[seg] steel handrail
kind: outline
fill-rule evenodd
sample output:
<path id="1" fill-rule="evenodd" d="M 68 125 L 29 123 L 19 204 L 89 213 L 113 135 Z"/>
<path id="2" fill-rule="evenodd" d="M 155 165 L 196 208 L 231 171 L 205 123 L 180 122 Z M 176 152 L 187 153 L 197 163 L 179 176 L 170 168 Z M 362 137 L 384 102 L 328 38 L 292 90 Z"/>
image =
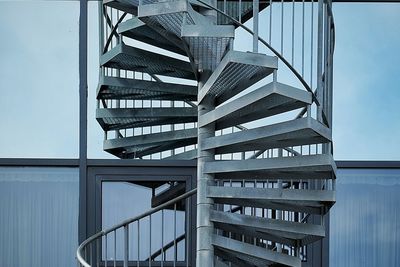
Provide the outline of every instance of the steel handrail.
<path id="1" fill-rule="evenodd" d="M 107 229 L 101 231 L 91 236 L 81 243 L 78 248 L 76 253 L 77 259 L 79 263 L 86 267 L 91 267 L 86 261 L 83 257 L 83 249 L 90 243 L 94 241 L 100 237 L 104 236 L 120 228 L 125 227 L 130 224 L 134 222 L 138 221 L 146 217 L 166 208 L 169 206 L 189 197 L 197 193 L 197 187 L 175 198 L 164 203 L 141 214 L 131 218 L 125 220 Z"/>

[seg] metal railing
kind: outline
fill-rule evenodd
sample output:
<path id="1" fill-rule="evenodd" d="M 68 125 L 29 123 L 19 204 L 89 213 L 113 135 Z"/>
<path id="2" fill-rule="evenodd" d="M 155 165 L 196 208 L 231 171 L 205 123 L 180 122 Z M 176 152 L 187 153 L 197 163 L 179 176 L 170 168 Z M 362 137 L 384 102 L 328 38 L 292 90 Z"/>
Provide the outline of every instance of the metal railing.
<path id="1" fill-rule="evenodd" d="M 253 31 L 241 22 L 241 13 L 236 16 L 240 19 L 235 19 L 232 15 L 226 14 L 223 10 L 227 10 L 227 1 L 221 3 L 222 10 L 214 7 L 201 0 L 196 1 L 217 12 L 226 19 L 225 22 L 229 21 L 238 27 L 242 28 L 253 36 L 253 52 L 258 52 L 258 42 L 262 44 L 286 66 L 290 71 L 296 77 L 306 90 L 312 94 L 313 104 L 303 108 L 295 118 L 298 119 L 307 116 L 314 117 L 329 127 L 331 124 L 332 114 L 332 73 L 335 33 L 331 1 L 326 2 L 321 0 L 317 1 L 312 0 L 307 3 L 304 1 L 260 1 L 254 0 L 253 5 L 257 7 L 263 3 L 269 6 L 264 11 L 268 13 L 269 19 L 268 28 L 269 42 L 265 41 L 259 34 L 259 12 L 253 12 Z M 272 149 L 256 151 L 250 151 L 243 153 L 235 153 L 220 155 L 216 155 L 216 159 L 224 160 L 236 160 L 277 157 L 278 155 L 285 156 L 311 155 L 313 154 L 332 153 L 331 148 L 327 146 L 319 144 L 301 146 L 279 149 Z M 305 69 L 306 65 L 305 58 L 305 37 L 306 33 L 305 26 L 306 15 L 305 14 L 306 4 L 308 4 L 310 20 L 307 24 L 309 25 L 310 47 L 309 56 L 310 54 L 309 71 L 309 79 L 306 83 L 305 76 Z M 296 58 L 295 27 L 296 10 L 300 15 L 300 20 L 296 21 L 301 23 L 300 51 L 296 51 L 301 55 L 301 67 L 299 71 L 295 70 L 294 63 Z M 280 42 L 280 52 L 272 46 L 272 35 L 273 31 L 272 27 L 278 22 L 273 19 L 273 10 L 277 11 L 276 8 L 280 11 L 278 19 L 280 30 L 279 36 Z M 285 34 L 284 17 L 285 11 L 289 9 L 291 12 L 291 25 L 290 32 Z M 285 37 L 290 39 L 290 61 L 285 57 L 284 50 L 284 43 Z M 217 131 L 217 135 L 230 134 L 238 129 L 233 127 Z M 248 127 L 241 126 L 241 130 L 247 130 Z M 314 42 L 317 42 L 317 50 L 314 49 Z M 318 12 L 318 17 L 314 15 L 316 8 Z M 316 89 L 312 89 L 314 84 L 318 85 Z M 319 54 L 324 50 L 324 55 Z M 238 8 L 239 13 L 242 8 Z M 316 28 L 314 24 L 318 24 Z M 325 29 L 323 32 L 321 28 Z M 313 37 L 316 36 L 317 40 Z"/>
<path id="2" fill-rule="evenodd" d="M 196 1 L 214 10 L 224 19 L 219 18 L 220 22 L 233 24 L 243 29 L 253 36 L 253 52 L 258 52 L 260 43 L 274 55 L 278 57 L 306 90 L 312 94 L 314 104 L 301 110 L 296 118 L 300 118 L 305 115 L 318 117 L 319 121 L 330 126 L 331 122 L 332 83 L 332 62 L 334 46 L 334 22 L 330 3 L 322 1 L 274 1 L 270 0 L 264 1 L 254 0 L 251 7 L 244 2 L 238 1 L 239 7 L 234 10 L 239 13 L 233 18 L 233 9 L 228 6 L 233 1 L 222 1 L 218 2 L 219 9 L 211 6 L 201 0 Z M 101 11 L 104 18 L 103 23 L 103 31 L 106 38 L 102 37 L 103 42 L 102 53 L 109 51 L 116 45 L 123 41 L 123 37 L 117 33 L 118 26 L 124 21 L 134 16 L 130 14 L 105 6 Z M 104 101 L 98 104 L 98 108 L 122 107 L 150 107 L 195 106 L 195 103 L 181 101 L 135 100 L 115 100 Z M 105 133 L 105 139 L 124 137 L 182 129 L 196 128 L 198 123 L 184 123 L 177 125 L 128 128 L 123 130 L 111 131 L 114 135 Z M 102 68 L 103 75 L 125 78 L 144 79 L 162 82 L 157 76 L 138 72 L 114 70 L 110 68 Z M 142 158 L 149 159 L 158 159 L 167 158 L 196 148 L 196 144 L 160 153 L 153 154 Z M 262 9 L 268 25 L 266 33 L 268 42 L 261 37 L 259 13 L 255 11 Z M 242 23 L 243 11 L 253 8 L 253 30 Z M 239 131 L 249 128 L 238 125 L 223 130 L 219 133 Z M 300 155 L 304 148 L 289 148 L 285 150 L 295 155 Z M 258 158 L 269 153 L 266 151 L 255 151 L 249 158 Z M 222 155 L 218 158 L 238 158 L 238 155 Z M 287 25 L 286 17 L 291 20 L 291 26 Z M 299 69 L 295 68 L 295 61 L 299 61 Z M 275 39 L 280 40 L 276 45 L 271 44 Z M 305 61 L 306 54 L 310 57 L 310 62 Z M 297 30 L 301 32 L 300 39 L 296 34 Z M 311 39 L 306 42 L 306 34 Z M 308 150 L 315 150 L 319 149 L 309 147 Z M 273 28 L 280 28 L 277 33 Z M 306 51 L 307 43 L 310 49 Z M 305 79 L 308 72 L 308 81 Z M 318 85 L 314 90 L 313 85 Z"/>
<path id="3" fill-rule="evenodd" d="M 232 10 L 228 6 L 228 1 L 220 1 L 219 6 L 222 10 L 211 6 L 201 0 L 196 1 L 214 10 L 222 17 L 224 22 L 233 24 L 243 29 L 253 36 L 253 52 L 258 52 L 260 43 L 279 59 L 300 82 L 303 87 L 312 94 L 314 103 L 306 108 L 302 109 L 295 119 L 307 116 L 316 117 L 320 122 L 330 126 L 332 109 L 332 64 L 335 34 L 331 2 L 320 1 L 271 1 L 253 1 L 253 7 L 261 7 L 267 19 L 268 25 L 266 33 L 270 41 L 266 41 L 261 36 L 258 25 L 260 21 L 259 16 L 256 8 L 252 14 L 253 18 L 253 31 L 242 22 L 242 11 L 250 7 L 242 8 L 245 3 L 238 1 L 239 6 L 236 18 L 232 17 Z M 133 15 L 106 7 L 103 11 L 104 21 L 108 26 L 105 31 L 106 35 L 103 53 L 122 41 L 122 36 L 117 34 L 116 30 L 119 24 Z M 108 100 L 99 105 L 104 108 L 115 107 L 150 107 L 195 106 L 195 103 L 180 101 L 134 100 Z M 115 131 L 114 136 L 108 136 L 106 130 L 105 139 L 117 138 L 182 129 L 196 128 L 198 123 L 185 123 L 177 125 L 128 128 L 121 131 Z M 317 154 L 327 150 L 332 151 L 331 147 L 322 147 L 322 145 L 309 145 L 296 147 L 285 148 L 283 155 L 291 156 Z M 241 153 L 217 155 L 217 159 L 269 158 L 276 154 L 275 149 L 270 150 L 252 151 Z M 157 76 L 136 72 L 111 70 L 111 75 L 124 78 L 145 79 L 162 82 Z M 160 153 L 145 156 L 146 159 L 157 159 L 168 158 L 176 154 L 182 153 L 196 148 L 196 144 Z M 238 125 L 217 131 L 216 136 L 241 130 L 249 129 L 241 125 Z M 308 42 L 310 49 L 306 52 L 306 34 L 311 38 Z M 283 18 L 287 16 L 290 20 L 291 24 L 288 28 Z M 272 45 L 274 39 L 280 40 L 277 45 L 280 51 Z M 307 65 L 305 59 L 306 53 L 311 58 Z M 301 38 L 296 38 L 296 31 L 301 31 Z M 295 67 L 296 59 L 300 64 L 299 71 Z M 306 83 L 306 67 L 308 67 L 308 80 Z M 277 27 L 280 31 L 274 32 L 273 27 Z M 110 75 L 110 70 L 106 69 L 107 75 Z M 225 11 L 231 11 L 228 15 Z M 313 85 L 317 86 L 313 90 Z"/>
<path id="4" fill-rule="evenodd" d="M 184 201 L 185 205 L 186 219 L 190 211 L 191 201 L 190 197 L 197 193 L 197 188 L 190 191 L 132 218 L 126 220 L 107 229 L 101 231 L 93 235 L 87 239 L 78 247 L 76 256 L 78 261 L 78 266 L 90 267 L 99 266 L 138 266 L 189 266 L 190 243 L 192 242 L 191 227 L 188 223 L 188 219 L 184 221 L 186 230 L 184 234 L 177 234 L 177 203 Z M 157 234 L 156 238 L 162 242 L 158 247 L 152 242 L 154 233 L 152 219 L 157 213 L 161 213 L 160 228 Z M 172 227 L 173 238 L 168 242 L 164 244 L 166 235 L 165 231 L 167 221 L 166 219 L 166 211 L 172 211 Z M 147 256 L 142 254 L 143 248 L 143 244 L 147 246 L 148 252 Z M 145 236 L 141 230 L 145 228 L 149 229 Z M 179 251 L 185 255 L 181 259 L 178 258 Z M 112 236 L 112 245 L 108 244 L 109 236 Z M 184 241 L 184 246 L 179 249 L 178 245 Z M 122 232 L 122 238 L 118 240 L 119 235 L 118 231 Z M 134 230 L 136 234 L 133 240 L 131 237 Z M 112 256 L 108 257 L 110 249 Z M 122 248 L 116 245 L 122 244 Z M 136 252 L 136 258 L 133 257 Z"/>

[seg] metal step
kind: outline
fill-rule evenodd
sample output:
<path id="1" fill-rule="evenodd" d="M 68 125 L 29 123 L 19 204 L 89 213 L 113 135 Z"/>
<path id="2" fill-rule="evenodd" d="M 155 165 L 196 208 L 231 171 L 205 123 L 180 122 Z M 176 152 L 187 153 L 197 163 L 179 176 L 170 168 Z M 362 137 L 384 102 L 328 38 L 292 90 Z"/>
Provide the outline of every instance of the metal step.
<path id="1" fill-rule="evenodd" d="M 217 105 L 234 96 L 270 74 L 277 69 L 278 63 L 277 58 L 270 56 L 248 52 L 242 52 L 231 50 L 224 57 L 200 91 L 198 101 L 200 102 L 207 96 L 214 97 Z"/>
<path id="2" fill-rule="evenodd" d="M 300 258 L 290 256 L 282 253 L 276 252 L 260 247 L 228 238 L 216 235 L 213 235 L 213 239 L 212 242 L 214 246 L 215 250 L 220 250 L 230 257 L 227 260 L 230 258 L 238 258 L 248 263 L 247 267 L 248 266 L 267 266 L 274 263 L 282 264 L 288 266 L 297 267 L 301 267 L 301 262 Z"/>
<path id="3" fill-rule="evenodd" d="M 118 108 L 96 109 L 96 118 L 97 120 L 104 130 L 111 130 L 124 129 L 138 127 L 142 127 L 173 124 L 182 123 L 197 122 L 197 107 L 171 107 L 167 108 Z"/>
<path id="4" fill-rule="evenodd" d="M 246 215 L 212 210 L 210 214 L 210 219 L 216 228 L 230 232 L 242 234 L 248 237 L 253 237 L 286 244 L 292 246 L 296 246 L 297 242 L 299 242 L 300 247 L 321 239 L 325 236 L 325 230 L 323 226 L 319 225 L 310 224 L 274 219 Z"/>
<path id="5" fill-rule="evenodd" d="M 230 44 L 234 37 L 234 27 L 229 25 L 192 25 L 182 24 L 181 37 L 185 40 L 188 45 L 190 52 L 199 71 L 206 70 L 214 70 L 217 66 L 229 48 Z"/>
<path id="6" fill-rule="evenodd" d="M 187 55 L 185 51 L 181 45 L 181 41 L 176 37 L 161 35 L 143 22 L 137 17 L 133 17 L 133 18 L 121 23 L 118 28 L 118 33 L 130 38 L 136 40 L 158 47 L 169 51 L 183 55 Z"/>
<path id="7" fill-rule="evenodd" d="M 106 6 L 107 6 L 132 14 L 136 16 L 138 13 L 139 0 L 103 0 L 103 4 Z"/>
<path id="8" fill-rule="evenodd" d="M 205 150 L 214 149 L 216 154 L 231 153 L 238 152 L 251 151 L 255 148 L 262 150 L 273 148 L 281 148 L 299 146 L 304 145 L 326 143 L 331 141 L 331 130 L 326 126 L 311 118 L 303 118 L 284 122 L 228 134 L 213 137 L 205 139 L 202 148 Z"/>
<path id="9" fill-rule="evenodd" d="M 158 29 L 163 28 L 178 37 L 182 36 L 181 35 L 181 28 L 183 24 L 192 24 L 190 25 L 206 23 L 211 24 L 208 20 L 201 15 L 193 10 L 189 1 L 185 0 L 175 0 L 173 1 L 151 3 L 151 4 L 140 5 L 138 11 L 138 17 L 148 25 L 158 31 Z"/>
<path id="10" fill-rule="evenodd" d="M 322 214 L 328 211 L 331 206 L 335 203 L 335 192 L 331 190 L 317 190 L 295 189 L 265 188 L 235 187 L 209 186 L 207 190 L 207 197 L 212 198 L 215 203 L 261 208 L 283 210 L 316 214 Z"/>
<path id="11" fill-rule="evenodd" d="M 157 133 L 134 136 L 122 138 L 104 140 L 103 146 L 104 150 L 113 154 L 123 155 L 124 158 L 128 158 L 136 156 L 138 157 L 168 150 L 174 148 L 195 144 L 197 141 L 197 128 L 189 129 Z"/>
<path id="12" fill-rule="evenodd" d="M 281 83 L 273 82 L 260 88 L 217 108 L 203 115 L 199 119 L 199 126 L 202 127 L 212 123 L 216 122 L 216 130 L 221 129 L 240 124 L 271 116 L 304 107 L 312 103 L 312 97 L 310 93 Z"/>
<path id="13" fill-rule="evenodd" d="M 204 168 L 204 173 L 215 174 L 215 178 L 220 179 L 294 179 L 325 179 L 334 178 L 336 173 L 336 165 L 331 155 L 325 154 L 321 154 L 319 155 L 314 155 L 287 157 L 283 157 L 262 159 L 236 160 L 224 161 L 226 160 L 221 160 L 210 162 L 206 162 Z"/>
<path id="14" fill-rule="evenodd" d="M 134 148 L 127 149 L 125 154 L 126 158 L 136 158 L 145 156 L 162 152 L 168 151 L 190 145 L 194 145 L 193 140 L 189 139 L 183 139 L 185 140 L 176 141 L 166 142 L 162 145 L 156 146 L 138 151 Z"/>
<path id="15" fill-rule="evenodd" d="M 100 80 L 97 92 L 97 99 L 117 99 L 140 100 L 156 100 L 197 101 L 197 86 L 193 86 L 187 85 L 153 81 L 131 79 L 127 78 L 107 77 L 102 76 Z"/>
<path id="16" fill-rule="evenodd" d="M 210 20 L 202 15 L 194 11 L 189 1 L 183 0 L 174 0 L 176 1 L 153 3 L 140 6 L 139 11 L 139 16 L 143 21 L 160 34 L 164 36 L 171 34 L 180 39 L 184 39 L 185 45 L 187 44 L 191 57 L 199 70 L 213 70 L 217 66 L 227 50 L 231 41 L 234 37 L 234 27 L 230 25 L 213 25 Z M 178 41 L 175 43 L 182 43 Z"/>
<path id="17" fill-rule="evenodd" d="M 131 47 L 121 43 L 116 46 L 111 50 L 100 57 L 100 65 L 107 67 L 118 69 L 136 71 L 152 74 L 155 74 L 173 77 L 196 80 L 196 78 L 190 63 L 170 57 L 133 47 Z"/>

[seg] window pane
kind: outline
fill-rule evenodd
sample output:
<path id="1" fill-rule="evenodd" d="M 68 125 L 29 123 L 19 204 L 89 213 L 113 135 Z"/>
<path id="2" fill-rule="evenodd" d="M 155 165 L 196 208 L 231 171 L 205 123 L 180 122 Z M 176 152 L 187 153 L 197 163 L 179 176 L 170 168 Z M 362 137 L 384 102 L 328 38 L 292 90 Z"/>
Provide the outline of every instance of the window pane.
<path id="1" fill-rule="evenodd" d="M 0 105 L 0 113 L 2 117 L 2 129 L 0 141 L 0 157 L 32 157 L 73 158 L 78 156 L 79 96 L 78 90 L 79 86 L 79 1 L 0 1 L 0 34 L 1 38 L 0 47 L 0 86 L 1 90 Z"/>
<path id="2" fill-rule="evenodd" d="M 106 229 L 122 221 L 142 214 L 151 208 L 152 193 L 152 189 L 144 186 L 126 182 L 102 182 L 102 229 Z M 140 220 L 139 233 L 140 249 L 139 260 L 146 260 L 150 254 L 150 245 L 152 255 L 169 243 L 173 242 L 174 238 L 174 208 L 164 209 L 163 213 L 160 211 L 151 215 L 151 225 L 149 215 Z M 185 211 L 176 210 L 176 219 L 177 260 L 182 262 L 185 258 L 185 239 L 179 239 L 185 232 Z M 130 233 L 129 242 L 132 253 L 129 254 L 129 260 L 136 261 L 138 257 L 137 248 L 138 235 L 137 222 L 130 224 L 129 233 Z M 123 260 L 123 243 L 124 237 L 122 229 L 118 229 L 116 233 L 117 252 L 116 256 L 118 260 Z M 164 250 L 166 261 L 172 261 L 174 257 L 174 246 Z M 107 259 L 111 261 L 114 256 L 113 246 L 109 245 L 107 251 Z M 107 238 L 108 244 L 113 244 L 114 240 L 114 236 L 112 232 Z M 156 261 L 161 260 L 161 256 L 155 258 Z M 105 259 L 105 250 L 103 250 L 103 259 Z M 151 234 L 151 245 L 149 242 Z"/>
<path id="3" fill-rule="evenodd" d="M 33 267 L 54 266 L 65 267 L 76 266 L 75 259 L 75 254 L 78 243 L 78 220 L 79 180 L 78 169 L 74 168 L 15 168 L 1 167 L 0 173 L 0 266 Z"/>
<path id="4" fill-rule="evenodd" d="M 366 267 L 383 266 L 392 267 L 399 266 L 400 262 L 400 232 L 399 228 L 400 222 L 400 170 L 388 169 L 344 169 L 338 171 L 336 198 L 337 202 L 331 210 L 330 225 L 330 262 L 332 267 Z"/>
<path id="5" fill-rule="evenodd" d="M 98 7 L 101 2 L 88 2 L 88 75 L 88 145 L 88 158 L 99 158 L 103 159 L 112 158 L 117 158 L 103 150 L 104 131 L 96 120 L 96 94 L 99 78 L 99 14 Z"/>
<path id="6" fill-rule="evenodd" d="M 334 111 L 333 134 L 335 149 L 335 158 L 339 160 L 399 160 L 400 156 L 398 152 L 400 148 L 399 138 L 400 134 L 400 113 L 398 109 L 400 105 L 400 92 L 399 88 L 400 80 L 400 53 L 397 52 L 400 45 L 400 27 L 398 27 L 400 8 L 400 4 L 343 4 L 333 3 L 334 9 L 336 33 L 336 39 L 334 61 Z"/>

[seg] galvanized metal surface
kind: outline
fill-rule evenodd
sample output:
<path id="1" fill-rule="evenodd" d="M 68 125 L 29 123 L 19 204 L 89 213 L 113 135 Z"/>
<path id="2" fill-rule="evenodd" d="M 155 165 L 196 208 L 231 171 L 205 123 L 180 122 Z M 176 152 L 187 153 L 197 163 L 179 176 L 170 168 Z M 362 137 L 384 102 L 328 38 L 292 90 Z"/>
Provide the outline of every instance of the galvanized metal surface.
<path id="1" fill-rule="evenodd" d="M 298 267 L 307 256 L 303 246 L 324 237 L 324 215 L 334 203 L 334 185 L 336 168 L 331 149 L 332 58 L 334 37 L 332 16 L 330 3 L 318 2 L 318 24 L 327 26 L 323 35 L 321 25 L 311 35 L 319 38 L 315 59 L 311 53 L 311 64 L 316 64 L 317 75 L 311 73 L 310 85 L 305 80 L 305 14 L 302 14 L 301 71 L 288 63 L 295 58 L 294 26 L 289 34 L 283 28 L 285 1 L 262 3 L 256 0 L 245 3 L 228 1 L 188 1 L 184 0 L 162 1 L 143 0 L 139 3 L 131 3 L 138 16 L 126 17 L 117 10 L 105 11 L 105 53 L 101 57 L 102 74 L 99 87 L 97 117 L 105 132 L 104 149 L 121 158 L 153 157 L 172 159 L 197 158 L 198 169 L 197 224 L 197 266 L 232 265 L 256 265 L 284 264 Z M 268 43 L 259 37 L 259 10 L 280 8 L 279 45 Z M 253 52 L 258 52 L 260 41 L 274 56 L 233 50 L 233 27 L 240 27 L 252 34 Z M 185 60 L 163 55 L 158 52 L 127 46 L 123 38 L 138 40 L 163 49 L 187 56 Z M 278 62 L 283 62 L 305 88 L 297 88 L 278 82 Z M 304 108 L 296 120 L 285 120 L 272 124 L 264 119 L 300 108 Z M 291 60 L 287 58 L 283 47 L 285 33 L 292 38 Z M 272 74 L 273 82 L 253 91 L 245 90 Z M 127 11 L 126 1 L 118 0 L 106 4 L 120 10 Z M 253 14 L 253 30 L 249 29 L 241 23 L 248 14 Z M 245 128 L 241 124 L 261 119 L 261 123 Z M 317 81 L 317 90 L 311 87 L 313 76 Z M 130 261 L 125 254 L 123 265 L 128 266 Z M 309 216 L 317 216 L 312 225 L 308 220 Z M 153 258 L 150 254 L 147 261 L 150 267 Z M 190 87 L 183 79 L 192 80 Z M 216 25 L 217 21 L 231 26 Z M 128 251 L 128 245 L 125 238 L 125 251 Z M 124 227 L 125 237 L 129 231 Z M 312 10 L 317 5 L 311 2 Z M 269 30 L 273 27 L 270 20 Z"/>

